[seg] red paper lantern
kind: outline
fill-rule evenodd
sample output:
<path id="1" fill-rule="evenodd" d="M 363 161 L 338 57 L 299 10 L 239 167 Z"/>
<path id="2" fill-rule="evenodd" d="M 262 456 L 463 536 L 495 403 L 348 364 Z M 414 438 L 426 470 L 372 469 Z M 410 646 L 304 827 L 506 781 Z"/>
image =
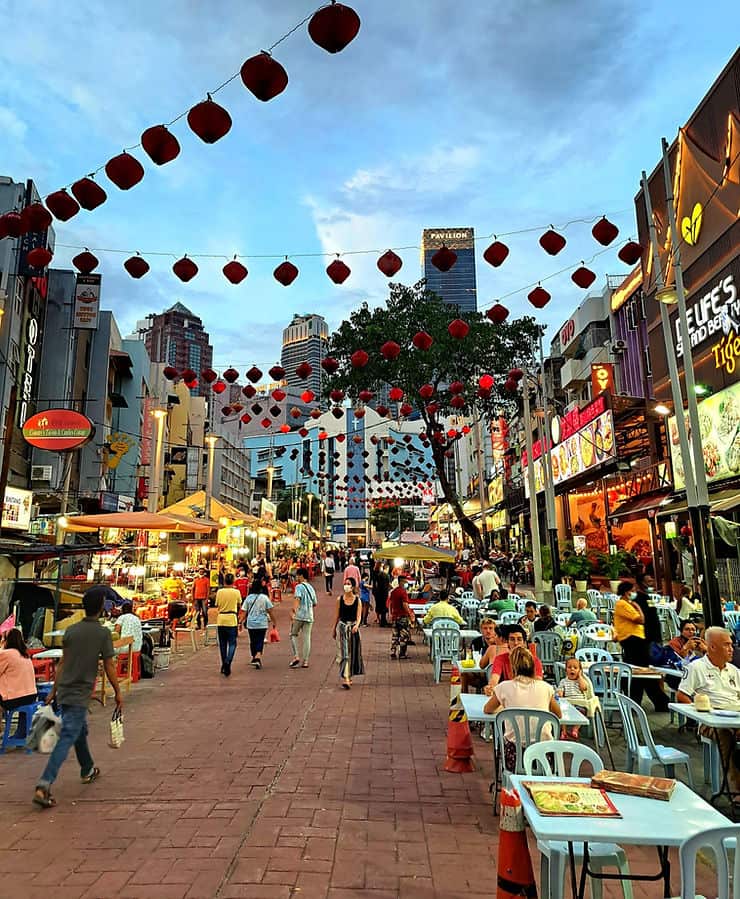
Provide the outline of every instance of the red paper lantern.
<path id="1" fill-rule="evenodd" d="M 165 379 L 171 381 L 176 379 L 178 374 L 177 369 L 171 366 L 168 366 L 163 369 L 163 375 Z"/>
<path id="2" fill-rule="evenodd" d="M 388 360 L 391 361 L 397 358 L 401 352 L 401 347 L 394 341 L 387 341 L 380 347 L 380 352 L 383 357 Z"/>
<path id="3" fill-rule="evenodd" d="M 513 392 L 517 390 L 518 386 L 517 382 L 511 379 L 507 379 L 504 385 L 504 390 L 509 392 Z"/>
<path id="4" fill-rule="evenodd" d="M 290 427 L 287 423 L 280 426 L 280 431 L 283 433 L 289 433 L 291 429 Z"/>
<path id="5" fill-rule="evenodd" d="M 351 273 L 350 268 L 343 262 L 340 259 L 336 259 L 329 264 L 326 269 L 326 273 L 333 282 L 337 284 L 341 284 L 348 278 Z"/>
<path id="6" fill-rule="evenodd" d="M 607 246 L 617 237 L 619 230 L 614 224 L 604 217 L 596 223 L 592 229 L 592 235 L 602 245 Z"/>
<path id="7" fill-rule="evenodd" d="M 247 277 L 248 271 L 246 267 L 236 260 L 232 260 L 223 267 L 222 272 L 229 282 L 233 284 L 239 284 Z"/>
<path id="8" fill-rule="evenodd" d="M 391 250 L 388 250 L 378 259 L 377 264 L 378 269 L 387 277 L 391 277 L 397 273 L 401 268 L 403 263 L 401 259 L 396 253 Z"/>
<path id="9" fill-rule="evenodd" d="M 321 411 L 317 408 L 313 408 L 315 409 L 312 409 L 310 413 L 309 412 L 311 418 L 315 420 L 319 418 L 321 415 Z"/>
<path id="10" fill-rule="evenodd" d="M 242 393 L 249 399 L 253 398 L 256 394 L 256 390 L 252 384 L 246 384 L 242 389 Z"/>
<path id="11" fill-rule="evenodd" d="M 53 254 L 45 247 L 38 247 L 29 251 L 26 257 L 27 264 L 35 268 L 41 269 L 46 267 L 53 258 Z"/>
<path id="12" fill-rule="evenodd" d="M 506 307 L 499 303 L 495 303 L 491 308 L 487 310 L 486 315 L 492 323 L 497 324 L 503 323 L 506 319 L 508 317 L 509 311 Z"/>
<path id="13" fill-rule="evenodd" d="M 197 379 L 193 379 L 191 380 L 185 380 L 185 384 L 188 389 L 190 390 L 194 390 L 198 387 L 198 383 Z"/>
<path id="14" fill-rule="evenodd" d="M 314 42 L 328 52 L 333 54 L 341 51 L 355 38 L 359 31 L 361 23 L 358 15 L 352 8 L 332 0 L 331 4 L 320 9 L 311 17 L 308 27 L 309 35 Z"/>
<path id="15" fill-rule="evenodd" d="M 70 219 L 79 212 L 80 207 L 77 201 L 64 190 L 59 190 L 47 196 L 45 202 L 46 206 L 55 218 L 63 222 Z"/>
<path id="16" fill-rule="evenodd" d="M 355 418 L 360 419 L 364 418 L 366 412 L 365 408 L 361 407 L 359 408 L 353 410 L 353 411 Z"/>
<path id="17" fill-rule="evenodd" d="M 304 438 L 308 435 L 308 431 L 305 427 L 301 427 L 298 432 L 300 436 Z"/>
<path id="18" fill-rule="evenodd" d="M 465 398 L 461 395 L 456 395 L 451 398 L 450 403 L 452 407 L 457 409 L 461 409 L 465 406 L 466 402 Z"/>
<path id="19" fill-rule="evenodd" d="M 305 380 L 312 374 L 313 370 L 312 366 L 306 361 L 302 361 L 296 368 L 295 373 L 299 379 Z"/>
<path id="20" fill-rule="evenodd" d="M 465 386 L 462 381 L 456 380 L 451 383 L 448 388 L 450 393 L 454 395 L 464 392 Z"/>
<path id="21" fill-rule="evenodd" d="M 376 410 L 377 414 L 382 417 L 385 417 L 389 415 L 389 409 L 383 405 L 377 405 Z"/>
<path id="22" fill-rule="evenodd" d="M 422 351 L 428 351 L 431 347 L 433 343 L 433 337 L 426 332 L 422 331 L 415 333 L 412 339 L 413 346 Z"/>
<path id="23" fill-rule="evenodd" d="M 458 436 L 458 432 L 454 429 L 448 429 L 447 434 L 448 438 L 453 439 Z"/>
<path id="24" fill-rule="evenodd" d="M 223 393 L 226 389 L 227 385 L 224 381 L 219 379 L 214 382 L 212 387 L 213 393 L 219 394 Z"/>
<path id="25" fill-rule="evenodd" d="M 21 214 L 15 211 L 11 211 L 6 213 L 0 217 L 0 233 L 3 237 L 6 236 L 17 238 L 21 236 L 25 231 L 23 220 Z"/>
<path id="26" fill-rule="evenodd" d="M 419 394 L 421 398 L 425 400 L 429 399 L 433 396 L 435 389 L 433 385 L 429 384 L 423 384 L 419 389 Z"/>
<path id="27" fill-rule="evenodd" d="M 354 368 L 363 368 L 369 363 L 369 355 L 363 350 L 356 350 L 351 357 L 351 363 Z"/>
<path id="28" fill-rule="evenodd" d="M 551 229 L 550 229 L 543 234 L 539 240 L 541 246 L 550 255 L 556 255 L 566 246 L 566 241 L 563 236 Z"/>
<path id="29" fill-rule="evenodd" d="M 488 399 L 491 395 L 491 388 L 479 387 L 476 392 L 478 397 L 482 399 Z"/>
<path id="30" fill-rule="evenodd" d="M 478 382 L 479 386 L 485 389 L 489 389 L 489 390 L 493 387 L 495 382 L 493 377 L 489 374 L 484 374 L 479 378 Z"/>
<path id="31" fill-rule="evenodd" d="M 263 428 L 266 429 L 270 428 L 272 424 L 272 420 L 266 417 L 262 419 L 260 423 Z"/>
<path id="32" fill-rule="evenodd" d="M 292 418 L 296 419 L 301 417 L 302 413 L 302 411 L 297 407 L 292 407 L 289 413 Z"/>
<path id="33" fill-rule="evenodd" d="M 452 321 L 448 326 L 448 332 L 454 339 L 463 340 L 468 334 L 470 329 L 468 323 L 459 318 Z"/>
<path id="34" fill-rule="evenodd" d="M 216 380 L 218 376 L 216 372 L 211 368 L 207 368 L 202 370 L 200 376 L 203 381 L 208 384 L 212 383 Z"/>
<path id="35" fill-rule="evenodd" d="M 72 264 L 84 275 L 90 274 L 99 264 L 99 260 L 93 254 L 86 250 L 85 251 L 76 255 L 72 260 Z"/>
<path id="36" fill-rule="evenodd" d="M 284 378 L 286 373 L 284 368 L 280 365 L 275 365 L 269 369 L 268 373 L 274 381 L 279 381 Z"/>
<path id="37" fill-rule="evenodd" d="M 239 372 L 235 368 L 231 367 L 224 371 L 222 376 L 224 380 L 228 382 L 229 384 L 233 384 L 239 377 Z"/>
<path id="38" fill-rule="evenodd" d="M 496 240 L 484 251 L 483 256 L 486 262 L 487 262 L 494 267 L 500 266 L 505 260 L 509 254 L 509 248 L 500 241 Z"/>
<path id="39" fill-rule="evenodd" d="M 188 283 L 198 272 L 198 266 L 190 259 L 186 255 L 172 265 L 172 272 L 182 281 Z"/>
<path id="40" fill-rule="evenodd" d="M 358 445 L 362 443 L 362 439 L 363 438 L 356 434 L 353 438 L 353 442 Z"/>
<path id="41" fill-rule="evenodd" d="M 572 273 L 571 278 L 576 285 L 584 289 L 588 288 L 596 279 L 596 274 L 591 270 L 583 266 L 581 266 Z"/>
<path id="42" fill-rule="evenodd" d="M 457 260 L 457 254 L 452 250 L 443 245 L 440 249 L 432 255 L 431 262 L 437 269 L 443 272 L 449 271 L 455 264 Z"/>
<path id="43" fill-rule="evenodd" d="M 339 362 L 335 359 L 331 357 L 327 357 L 321 361 L 321 367 L 329 374 L 335 373 L 339 368 Z"/>
<path id="44" fill-rule="evenodd" d="M 643 249 L 640 244 L 634 241 L 628 241 L 619 251 L 617 255 L 620 260 L 629 265 L 634 265 L 641 259 Z"/>
<path id="45" fill-rule="evenodd" d="M 389 392 L 389 399 L 394 402 L 398 402 L 402 400 L 404 395 L 403 389 L 399 387 L 392 387 Z"/>
<path id="46" fill-rule="evenodd" d="M 516 367 L 512 368 L 508 374 L 508 380 L 512 380 L 516 382 L 520 381 L 524 376 L 524 371 L 520 368 Z"/>
<path id="47" fill-rule="evenodd" d="M 252 417 L 248 414 L 250 413 L 244 413 L 241 417 L 241 419 L 240 419 L 243 424 L 247 424 L 252 421 Z"/>
<path id="48" fill-rule="evenodd" d="M 150 269 L 150 265 L 139 255 L 130 257 L 123 263 L 124 267 L 131 277 L 138 279 L 144 276 Z"/>
<path id="49" fill-rule="evenodd" d="M 108 178 L 118 187 L 122 190 L 128 190 L 140 182 L 144 176 L 144 169 L 140 162 L 133 156 L 125 151 L 120 154 L 110 159 L 105 166 L 105 171 Z"/>
<path id="50" fill-rule="evenodd" d="M 141 136 L 141 143 L 144 150 L 153 162 L 157 165 L 163 165 L 172 161 L 179 155 L 181 149 L 178 141 L 165 125 L 156 125 L 145 130 Z"/>
<path id="51" fill-rule="evenodd" d="M 425 408 L 426 411 L 429 416 L 432 417 L 439 411 L 439 404 L 435 402 L 427 404 Z"/>
<path id="52" fill-rule="evenodd" d="M 246 373 L 246 377 L 253 383 L 258 382 L 262 376 L 262 371 L 258 368 L 256 366 L 252 366 Z"/>
<path id="53" fill-rule="evenodd" d="M 190 381 L 194 381 L 197 379 L 197 375 L 195 371 L 191 368 L 186 368 L 182 373 L 182 379 L 186 382 Z"/>
<path id="54" fill-rule="evenodd" d="M 321 430 L 318 435 L 318 440 L 320 441 L 324 441 L 328 438 L 328 434 L 325 430 Z"/>
<path id="55" fill-rule="evenodd" d="M 212 100 L 209 94 L 206 100 L 199 103 L 190 109 L 187 115 L 188 124 L 193 132 L 207 144 L 213 144 L 229 132 L 233 123 L 228 111 Z"/>
<path id="56" fill-rule="evenodd" d="M 310 390 L 306 390 L 301 393 L 301 400 L 306 404 L 310 403 L 315 397 L 314 392 Z"/>
<path id="57" fill-rule="evenodd" d="M 537 308 L 543 308 L 548 303 L 551 298 L 551 296 L 545 289 L 540 286 L 538 286 L 528 294 L 528 298 L 531 304 Z"/>
<path id="58" fill-rule="evenodd" d="M 408 403 L 403 403 L 399 410 L 401 416 L 405 417 L 409 415 L 413 412 L 413 406 Z"/>
<path id="59" fill-rule="evenodd" d="M 464 425 L 461 429 L 461 433 L 467 435 L 471 430 L 470 426 L 466 425 Z M 428 485 L 431 486 L 431 484 Z"/>
<path id="60" fill-rule="evenodd" d="M 52 222 L 52 217 L 48 210 L 40 203 L 33 203 L 23 209 L 20 214 L 21 216 L 23 232 L 40 232 L 48 229 Z"/>
<path id="61" fill-rule="evenodd" d="M 364 389 L 359 392 L 358 397 L 361 401 L 366 403 L 371 401 L 374 397 L 374 393 L 368 389 Z"/>
<path id="62" fill-rule="evenodd" d="M 343 418 L 344 413 L 343 409 L 338 406 L 334 406 L 331 411 L 333 416 L 337 419 Z"/>
<path id="63" fill-rule="evenodd" d="M 244 407 L 242 403 L 236 402 L 232 402 L 231 407 L 234 412 L 240 412 Z"/>
<path id="64" fill-rule="evenodd" d="M 107 192 L 89 176 L 76 181 L 71 187 L 71 191 L 81 207 L 89 211 L 92 211 L 104 203 L 107 199 Z"/>
<path id="65" fill-rule="evenodd" d="M 243 83 L 257 99 L 266 102 L 283 92 L 288 83 L 288 76 L 285 68 L 267 52 L 263 51 L 258 54 L 246 60 L 243 64 L 240 72 Z"/>
<path id="66" fill-rule="evenodd" d="M 330 393 L 330 398 L 336 403 L 341 402 L 344 398 L 345 394 L 343 390 L 339 389 L 333 389 Z"/>
<path id="67" fill-rule="evenodd" d="M 288 286 L 295 280 L 299 273 L 298 267 L 286 260 L 275 268 L 273 274 L 276 280 L 284 286 Z"/>

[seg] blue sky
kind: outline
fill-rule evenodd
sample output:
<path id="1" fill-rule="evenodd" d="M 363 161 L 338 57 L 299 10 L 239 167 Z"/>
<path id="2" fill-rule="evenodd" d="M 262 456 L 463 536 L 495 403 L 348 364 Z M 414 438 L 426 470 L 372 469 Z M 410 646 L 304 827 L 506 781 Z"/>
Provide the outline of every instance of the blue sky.
<path id="1" fill-rule="evenodd" d="M 363 300 L 381 303 L 388 284 L 375 267 L 375 256 L 347 258 L 353 274 L 343 286 L 333 286 L 323 271 L 329 259 L 297 259 L 302 274 L 288 289 L 271 278 L 277 259 L 244 260 L 251 273 L 241 286 L 230 286 L 219 272 L 226 260 L 198 260 L 200 275 L 186 286 L 169 269 L 182 253 L 251 254 L 308 253 L 418 245 L 423 227 L 473 226 L 479 236 L 609 213 L 625 238 L 635 235 L 633 204 L 641 169 L 657 165 L 661 136 L 673 137 L 736 48 L 736 3 L 716 0 L 707 16 L 707 4 L 584 0 L 471 0 L 457 4 L 435 0 L 351 0 L 363 21 L 359 36 L 345 51 L 332 57 L 312 43 L 303 27 L 274 52 L 292 79 L 283 95 L 266 104 L 256 101 L 237 78 L 215 98 L 231 112 L 235 126 L 219 143 L 206 147 L 181 121 L 173 128 L 183 148 L 179 159 L 159 169 L 139 150 L 147 172 L 142 183 L 124 193 L 98 175 L 110 198 L 106 204 L 56 227 L 58 244 L 175 253 L 172 259 L 149 257 L 152 272 L 135 282 L 120 267 L 124 257 L 100 252 L 104 307 L 113 309 L 124 334 L 143 316 L 180 300 L 201 316 L 213 339 L 216 367 L 269 365 L 279 358 L 280 332 L 294 312 L 319 312 L 334 326 Z M 0 44 L 0 174 L 36 180 L 42 195 L 70 183 L 137 141 L 142 131 L 187 109 L 312 10 L 302 0 L 267 0 L 103 3 L 84 0 L 9 0 L 4 17 L 14 28 Z M 577 266 L 599 249 L 585 224 L 567 229 L 568 246 L 555 260 L 540 250 L 536 233 L 507 239 L 512 254 L 499 270 L 478 259 L 480 306 L 568 265 Z M 584 296 L 567 274 L 545 284 L 554 297 L 539 319 L 557 328 Z M 592 264 L 600 276 L 625 272 L 614 247 Z M 420 276 L 419 252 L 407 250 L 399 279 L 411 284 Z M 505 301 L 515 315 L 531 312 L 524 291 Z M 54 265 L 66 267 L 76 251 L 58 248 Z"/>

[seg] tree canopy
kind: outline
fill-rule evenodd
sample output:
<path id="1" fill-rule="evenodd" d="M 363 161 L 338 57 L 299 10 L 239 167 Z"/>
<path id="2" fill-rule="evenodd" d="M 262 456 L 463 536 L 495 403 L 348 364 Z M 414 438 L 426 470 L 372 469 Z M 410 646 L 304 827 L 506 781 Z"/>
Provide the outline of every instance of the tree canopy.
<path id="1" fill-rule="evenodd" d="M 373 508 L 369 515 L 370 522 L 377 530 L 382 531 L 386 534 L 398 530 L 400 521 L 400 531 L 408 530 L 414 526 L 414 513 L 410 510 L 401 506 L 392 507 L 379 507 Z"/>
<path id="2" fill-rule="evenodd" d="M 402 391 L 403 396 L 392 404 L 388 412 L 401 417 L 412 408 L 420 414 L 425 426 L 425 440 L 430 444 L 438 478 L 446 500 L 452 507 L 463 529 L 482 553 L 483 545 L 478 527 L 463 513 L 462 504 L 447 476 L 446 459 L 451 456 L 453 444 L 463 433 L 459 425 L 452 427 L 445 423 L 449 416 L 466 417 L 473 425 L 483 417 L 499 416 L 511 408 L 513 395 L 503 388 L 511 369 L 531 367 L 542 329 L 531 316 L 493 324 L 480 312 L 460 313 L 426 288 L 422 281 L 412 286 L 392 284 L 386 307 L 371 308 L 365 302 L 331 335 L 327 355 L 336 361 L 338 368 L 327 377 L 325 395 L 330 400 L 332 391 L 341 390 L 357 405 L 365 398 L 369 403 L 367 391 L 377 392 L 384 385 Z M 469 327 L 463 338 L 450 334 L 449 326 L 458 318 Z M 428 349 L 417 348 L 425 342 L 420 333 L 432 339 Z M 388 347 L 389 341 L 397 344 L 401 351 L 394 357 L 395 347 Z"/>

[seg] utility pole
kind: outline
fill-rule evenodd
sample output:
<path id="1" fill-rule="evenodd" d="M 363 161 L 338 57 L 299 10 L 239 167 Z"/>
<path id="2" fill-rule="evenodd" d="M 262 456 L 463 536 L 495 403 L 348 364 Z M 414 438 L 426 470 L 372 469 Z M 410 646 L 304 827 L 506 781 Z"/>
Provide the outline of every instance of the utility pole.
<path id="1" fill-rule="evenodd" d="M 151 411 L 156 421 L 156 438 L 153 465 L 150 471 L 150 478 L 148 502 L 148 512 L 157 514 L 159 505 L 163 470 L 164 436 L 165 419 L 167 415 L 166 410 L 161 408 Z"/>
<path id="2" fill-rule="evenodd" d="M 529 491 L 530 525 L 532 544 L 532 554 L 534 573 L 534 591 L 536 600 L 540 602 L 543 596 L 542 575 L 542 560 L 535 477 L 533 451 L 533 436 L 532 432 L 528 376 L 526 374 L 522 380 L 523 407 L 525 434 L 525 443 L 527 455 L 527 479 Z"/>
<path id="3" fill-rule="evenodd" d="M 484 547 L 487 554 L 490 549 L 486 525 L 486 518 L 485 514 L 487 503 L 485 476 L 484 453 L 482 448 L 481 431 L 482 425 L 481 418 L 474 419 L 473 428 L 474 446 L 477 462 L 479 500 L 481 515 L 481 535 Z"/>
<path id="4" fill-rule="evenodd" d="M 552 584 L 560 584 L 561 578 L 557 522 L 555 509 L 554 482 L 550 449 L 551 445 L 551 427 L 552 421 L 550 407 L 550 396 L 545 368 L 542 335 L 540 335 L 539 351 L 540 349 L 541 385 L 543 412 L 543 426 L 542 455 L 545 491 L 545 498 L 546 518 L 548 534 L 548 544 L 550 549 L 552 568 Z"/>
<path id="5" fill-rule="evenodd" d="M 212 503 L 214 468 L 215 446 L 219 436 L 210 432 L 206 437 L 206 442 L 208 446 L 207 472 L 206 489 L 205 517 L 210 520 L 214 520 L 211 511 Z"/>

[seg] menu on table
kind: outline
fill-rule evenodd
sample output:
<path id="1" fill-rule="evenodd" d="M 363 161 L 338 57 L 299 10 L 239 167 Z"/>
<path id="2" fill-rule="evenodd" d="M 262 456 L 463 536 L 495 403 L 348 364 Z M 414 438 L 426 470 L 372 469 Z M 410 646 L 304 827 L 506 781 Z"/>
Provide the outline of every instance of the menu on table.
<path id="1" fill-rule="evenodd" d="M 539 813 L 544 816 L 614 817 L 619 818 L 621 815 L 604 791 L 584 784 L 551 781 L 523 781 L 522 785 L 527 789 Z"/>

